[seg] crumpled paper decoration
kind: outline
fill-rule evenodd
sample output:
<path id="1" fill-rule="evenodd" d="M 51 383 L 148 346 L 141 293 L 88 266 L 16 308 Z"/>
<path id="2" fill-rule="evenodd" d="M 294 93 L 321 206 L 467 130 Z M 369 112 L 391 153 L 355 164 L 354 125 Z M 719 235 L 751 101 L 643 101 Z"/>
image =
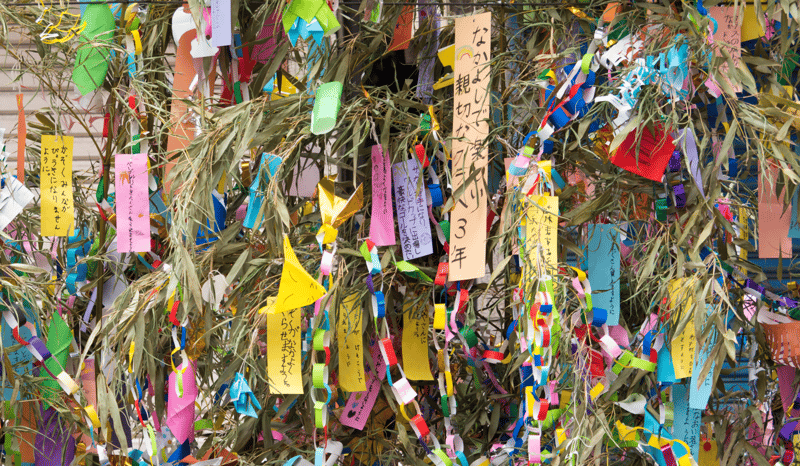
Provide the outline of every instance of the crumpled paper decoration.
<path id="1" fill-rule="evenodd" d="M 256 410 L 260 410 L 263 409 L 246 381 L 241 373 L 237 372 L 230 388 L 230 393 L 231 399 L 237 412 L 244 415 L 257 418 Z"/>

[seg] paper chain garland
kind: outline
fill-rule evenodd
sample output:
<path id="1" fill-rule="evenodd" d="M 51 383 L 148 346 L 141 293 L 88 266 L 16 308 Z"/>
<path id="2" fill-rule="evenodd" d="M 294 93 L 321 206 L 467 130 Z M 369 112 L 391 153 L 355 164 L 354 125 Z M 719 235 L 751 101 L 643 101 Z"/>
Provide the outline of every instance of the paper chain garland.
<path id="1" fill-rule="evenodd" d="M 210 186 L 209 179 L 196 173 L 211 167 L 223 171 L 207 200 L 213 213 L 193 220 L 194 227 L 181 226 L 179 219 L 194 207 L 168 201 L 158 168 L 151 169 L 148 155 L 146 177 L 147 215 L 135 217 L 147 225 L 136 233 L 151 240 L 154 251 L 134 251 L 138 262 L 109 249 L 124 232 L 133 235 L 134 217 L 119 200 L 125 186 L 118 179 L 111 194 L 109 173 L 101 173 L 96 205 L 104 225 L 102 240 L 86 225 L 69 225 L 67 241 L 58 245 L 64 252 L 52 253 L 62 287 L 52 287 L 58 313 L 52 315 L 46 345 L 37 332 L 24 339 L 21 328 L 38 328 L 39 323 L 26 322 L 26 311 L 37 308 L 28 300 L 3 305 L 3 321 L 14 341 L 4 341 L 4 347 L 19 345 L 33 357 L 35 370 L 46 369 L 41 391 L 54 382 L 69 398 L 92 441 L 84 447 L 95 452 L 103 466 L 129 445 L 117 423 L 127 415 L 137 426 L 143 451 L 128 452 L 129 459 L 139 465 L 194 462 L 195 430 L 217 431 L 246 425 L 254 419 L 264 426 L 257 440 L 272 449 L 273 442 L 283 443 L 284 453 L 290 450 L 288 443 L 313 445 L 313 451 L 262 457 L 289 466 L 311 466 L 331 465 L 366 459 L 345 442 L 350 430 L 364 431 L 364 422 L 381 396 L 392 411 L 398 449 L 402 454 L 391 461 L 413 462 L 405 456 L 424 452 L 425 458 L 437 466 L 499 466 L 527 460 L 528 464 L 552 463 L 557 456 L 572 465 L 601 459 L 605 455 L 624 459 L 642 452 L 661 466 L 686 466 L 709 463 L 707 456 L 697 450 L 702 418 L 718 379 L 722 363 L 748 365 L 747 384 L 752 393 L 765 393 L 758 383 L 779 387 L 785 420 L 797 415 L 797 395 L 793 387 L 795 369 L 800 367 L 800 352 L 792 338 L 798 317 L 796 294 L 782 297 L 756 281 L 755 271 L 746 268 L 749 212 L 726 196 L 739 189 L 737 160 L 718 150 L 733 147 L 739 124 L 766 134 L 780 135 L 770 142 L 781 167 L 780 186 L 795 184 L 794 161 L 776 148 L 778 142 L 792 139 L 792 118 L 770 131 L 781 110 L 753 123 L 753 116 L 712 110 L 713 105 L 723 108 L 722 96 L 731 97 L 728 87 L 737 88 L 723 75 L 716 72 L 720 58 L 715 51 L 726 40 L 729 27 L 699 2 L 681 7 L 689 26 L 670 34 L 660 27 L 619 35 L 621 4 L 610 3 L 597 21 L 586 14 L 598 9 L 588 4 L 585 12 L 573 6 L 559 14 L 573 14 L 575 34 L 587 39 L 563 55 L 561 40 L 550 41 L 551 58 L 534 59 L 550 67 L 533 79 L 517 76 L 520 64 L 499 70 L 494 65 L 504 59 L 487 59 L 490 81 L 498 71 L 532 84 L 523 91 L 541 90 L 537 119 L 519 118 L 518 136 L 511 143 L 493 135 L 457 134 L 457 121 L 453 120 L 454 138 L 445 137 L 441 128 L 450 124 L 449 115 L 436 116 L 448 107 L 432 103 L 434 92 L 450 88 L 456 97 L 481 87 L 483 70 L 465 77 L 461 62 L 466 57 L 481 63 L 476 43 L 441 48 L 438 57 L 453 73 L 433 84 L 433 69 L 427 69 L 429 89 L 422 93 L 422 78 L 417 94 L 425 103 L 412 105 L 419 115 L 418 127 L 412 117 L 402 120 L 406 138 L 395 138 L 399 123 L 384 122 L 379 136 L 373 113 L 360 117 L 362 139 L 354 138 L 352 178 L 331 176 L 327 170 L 316 185 L 315 202 L 310 200 L 290 211 L 283 202 L 285 180 L 302 178 L 304 170 L 295 166 L 297 152 L 314 150 L 288 139 L 298 137 L 291 127 L 300 119 L 280 123 L 289 136 L 274 148 L 259 134 L 264 120 L 277 125 L 270 115 L 284 107 L 301 105 L 311 123 L 302 130 L 325 143 L 335 139 L 354 114 L 346 102 L 361 91 L 371 105 L 384 98 L 378 86 L 366 85 L 368 74 L 348 82 L 349 63 L 330 63 L 324 56 L 332 53 L 330 37 L 344 25 L 351 34 L 350 18 L 343 20 L 342 7 L 319 0 L 294 0 L 270 17 L 274 34 L 256 32 L 261 42 L 287 38 L 292 47 L 307 45 L 307 57 L 323 56 L 318 63 L 308 63 L 308 69 L 322 69 L 306 79 L 294 79 L 285 68 L 260 60 L 259 43 L 242 44 L 248 36 L 242 27 L 218 48 L 207 39 L 215 35 L 218 8 L 231 6 L 222 1 L 194 13 L 203 20 L 197 32 L 192 24 L 181 31 L 179 24 L 193 18 L 181 9 L 173 16 L 176 47 L 184 34 L 194 34 L 190 56 L 196 75 L 185 100 L 191 104 L 177 124 L 189 128 L 185 135 L 169 134 L 170 138 L 193 136 L 197 144 L 181 146 L 182 155 L 205 151 L 213 155 L 201 166 L 189 158 L 185 167 Z M 104 41 L 111 41 L 117 26 L 125 52 L 121 58 L 127 75 L 121 82 L 124 116 L 105 114 L 103 136 L 110 147 L 121 126 L 127 137 L 125 151 L 134 154 L 149 152 L 156 146 L 146 114 L 154 107 L 146 92 L 137 94 L 139 81 L 148 79 L 148 35 L 153 25 L 142 6 L 134 4 L 116 13 L 106 5 L 88 5 L 82 23 L 66 30 L 46 25 L 42 42 L 49 45 L 81 36 L 72 79 L 83 95 L 105 86 L 111 53 Z M 587 204 L 596 208 L 585 189 L 574 189 L 595 174 L 600 178 L 611 175 L 643 183 L 652 201 L 651 211 L 621 225 L 610 211 L 586 216 L 589 220 L 576 222 L 564 203 L 585 195 Z M 669 275 L 658 288 L 661 295 L 653 297 L 639 331 L 621 325 L 620 288 L 623 270 L 620 265 L 611 266 L 608 277 L 598 275 L 596 245 L 615 261 L 625 264 L 626 273 L 657 269 L 670 260 L 677 262 L 678 276 Z M 101 389 L 102 397 L 91 403 L 70 374 L 71 366 L 60 362 L 66 350 L 53 330 L 71 318 L 67 311 L 86 300 L 91 302 L 77 319 L 89 336 L 78 340 L 97 353 L 98 374 L 92 364 L 83 364 L 79 371 L 109 384 Z M 272 361 L 270 340 L 284 333 L 302 348 L 300 360 L 307 364 L 291 368 L 301 386 L 300 391 L 283 393 L 268 369 L 266 379 L 252 355 L 260 332 L 267 335 L 267 359 Z M 491 261 L 492 276 L 451 280 L 459 235 L 477 238 L 485 232 L 494 246 L 508 242 L 512 257 Z M 707 202 L 710 212 L 695 211 L 712 226 L 690 240 L 685 251 L 664 246 L 666 260 L 651 264 L 636 263 L 643 254 L 635 249 L 666 230 L 689 222 L 690 209 L 698 209 L 698 198 Z M 764 446 L 770 442 L 769 433 L 776 430 L 772 461 L 787 465 L 795 460 L 797 421 L 777 425 L 781 420 L 771 418 L 771 392 L 752 404 L 761 420 Z M 677 114 L 691 113 L 704 104 L 705 111 L 733 136 L 707 136 L 705 129 L 658 116 L 646 125 L 641 115 L 651 99 L 680 110 Z M 495 192 L 489 193 L 481 153 L 484 142 L 500 146 L 492 152 L 512 152 Z M 19 187 L 24 171 L 19 170 L 19 181 L 3 176 L 3 206 L 0 211 L 11 222 L 28 202 Z M 15 229 L 8 252 L 22 282 L 37 271 L 26 263 L 35 241 L 19 240 L 22 229 Z M 372 175 L 371 218 L 366 219 L 364 189 L 358 182 L 363 175 L 357 152 L 365 138 L 372 139 Z M 579 149 L 595 154 L 602 163 L 581 173 L 565 165 L 567 146 L 578 132 Z M 425 30 L 402 11 L 387 48 L 390 54 L 410 44 L 413 29 Z M 187 271 L 187 263 L 204 270 L 209 259 L 217 261 L 216 248 L 243 254 L 230 263 L 212 265 L 208 281 L 202 285 Z M 214 410 L 225 411 L 228 399 L 240 417 L 210 418 L 198 381 L 216 376 L 212 389 Z M 108 316 L 100 312 L 92 325 L 92 310 L 110 306 L 97 300 L 105 291 L 119 296 L 113 307 L 118 329 L 99 336 Z M 456 177 L 458 152 L 452 142 L 464 138 L 476 146 L 474 161 L 462 178 Z M 484 196 L 477 206 L 489 208 L 466 231 L 454 206 Z M 482 304 L 498 281 L 504 282 L 502 318 L 492 321 L 483 314 L 490 306 Z M 214 113 L 207 99 L 213 95 L 209 72 L 219 64 L 223 75 L 219 106 L 232 108 Z M 375 2 L 364 9 L 364 29 L 379 28 L 386 18 L 383 3 Z M 426 242 L 419 234 L 427 233 L 432 250 L 447 254 L 434 261 L 407 253 L 406 246 Z M 225 127 L 238 118 L 259 122 L 245 127 L 248 140 L 225 139 Z M 769 17 L 746 21 L 749 26 L 762 22 L 767 29 L 758 47 L 765 47 L 770 38 L 787 31 Z M 277 329 L 269 316 L 300 314 L 301 328 Z M 352 372 L 366 378 L 366 397 L 348 388 Z M 581 424 L 589 418 L 607 420 L 604 432 L 586 432 Z M 374 331 L 364 339 L 361 332 L 369 327 L 361 312 L 362 295 L 368 303 Z M 487 89 L 485 98 L 492 106 L 516 98 Z M 477 15 L 456 18 L 456 43 L 469 21 L 478 21 Z M 709 176 L 723 178 L 723 164 L 731 185 L 709 189 Z M 505 41 L 506 33 L 518 29 L 519 18 L 513 18 L 503 32 L 504 44 L 519 53 L 521 47 Z M 111 274 L 129 291 L 113 291 L 101 286 Z M 709 279 L 701 297 L 693 286 L 705 267 Z M 626 384 L 650 392 L 634 393 L 621 401 L 617 392 Z M 346 166 L 325 150 L 322 159 L 327 169 Z M 358 421 L 343 415 L 330 417 L 348 406 L 361 410 Z M 225 458 L 222 464 L 229 464 L 229 452 L 215 445 L 207 455 Z M 360 364 L 365 342 L 371 341 L 372 364 Z M 236 217 L 243 227 L 234 233 L 232 212 L 226 210 L 229 205 L 241 205 Z M 558 247 L 577 255 L 578 250 L 589 257 L 558 259 Z M 202 202 L 180 194 L 191 182 L 171 192 L 187 204 Z M 279 281 L 274 267 L 252 282 L 252 271 L 263 272 L 262 265 L 281 267 Z M 216 151 L 217 144 L 237 153 L 232 163 Z M 410 376 L 418 366 L 431 373 L 430 381 Z M 779 364 L 777 383 L 760 372 Z M 125 364 L 113 369 L 113 351 L 124 353 Z M 90 296 L 83 296 L 83 289 L 95 279 L 101 283 Z M 709 140 L 714 146 L 714 173 L 708 170 Z M 498 322 L 504 327 L 492 334 L 479 324 Z M 398 188 L 406 190 L 402 201 L 415 208 L 413 219 L 401 203 Z M 145 327 L 155 329 L 159 322 L 166 322 L 157 335 L 144 337 Z M 3 363 L 4 373 L 15 374 L 18 360 Z M 166 357 L 159 356 L 161 333 L 169 343 Z M 126 415 L 114 403 L 116 397 L 133 407 Z M 394 236 L 394 213 L 397 212 L 402 249 Z M 213 368 L 212 351 L 230 367 Z M 246 451 L 243 440 L 238 439 L 226 447 Z M 756 351 L 759 344 L 766 345 L 771 361 Z M 394 194 L 387 185 L 380 203 L 380 185 L 394 182 Z M 759 247 L 770 238 L 769 232 L 760 230 Z M 379 216 L 389 224 L 390 236 L 376 221 Z M 489 117 L 471 123 L 499 120 L 492 107 Z M 488 403 L 489 409 L 474 411 L 472 404 Z M 355 349 L 347 346 L 352 334 L 360 343 Z M 360 261 L 353 262 L 359 251 L 366 264 L 366 276 Z M 419 321 L 423 329 L 421 338 L 411 327 Z M 447 22 L 434 9 L 435 25 Z M 471 192 L 469 183 L 478 179 L 479 192 Z M 44 186 L 42 197 L 50 202 L 51 191 Z M 406 438 L 407 426 L 414 432 L 415 442 Z M 736 358 L 742 349 L 750 353 L 743 361 Z M 710 332 L 698 324 L 718 323 Z M 489 50 L 499 47 L 491 33 Z M 614 107 L 606 119 L 599 109 Z M 737 334 L 752 327 L 761 330 L 745 335 Z M 249 344 L 242 344 L 241 334 L 251 335 Z M 17 289 L 2 296 L 12 302 Z M 719 305 L 739 295 L 737 304 Z M 356 367 L 350 367 L 352 354 L 358 354 Z M 167 368 L 164 372 L 151 368 L 158 363 Z M 759 195 L 766 196 L 767 189 L 759 184 Z M 756 62 L 769 61 L 753 52 Z M 266 313 L 267 330 L 250 327 L 261 327 Z M 211 344 L 207 354 L 197 346 Z M 646 233 L 636 233 L 641 220 Z M 263 83 L 264 96 L 254 95 Z M 687 311 L 704 315 L 685 318 Z M 54 259 L 57 253 L 65 256 L 62 263 Z M 349 198 L 338 196 L 343 191 L 352 192 Z M 727 318 L 717 311 L 730 308 Z M 236 113 L 247 107 L 245 119 Z M 149 281 L 127 281 L 149 276 Z M 86 352 L 76 351 L 86 363 Z M 146 368 L 144 357 L 154 358 Z M 392 152 L 399 145 L 409 150 Z M 304 268 L 318 261 L 313 271 Z M 153 310 L 165 306 L 163 315 Z M 235 461 L 250 462 L 243 455 Z M 506 91 L 519 94 L 521 87 Z M 398 187 L 398 179 L 410 183 Z M 240 166 L 241 174 L 230 176 Z M 612 165 L 622 169 L 605 171 Z M 179 175 L 167 179 L 186 180 Z M 256 283 L 255 290 L 244 289 Z M 402 325 L 394 319 L 403 316 Z M 364 227 L 369 220 L 369 235 Z"/>

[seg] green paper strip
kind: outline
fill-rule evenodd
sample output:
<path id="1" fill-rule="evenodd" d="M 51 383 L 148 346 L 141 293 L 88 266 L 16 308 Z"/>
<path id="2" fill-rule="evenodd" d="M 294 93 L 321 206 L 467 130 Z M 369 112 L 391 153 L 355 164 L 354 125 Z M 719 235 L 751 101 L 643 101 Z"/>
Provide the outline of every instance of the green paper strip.
<path id="1" fill-rule="evenodd" d="M 324 84 L 317 89 L 312 115 L 311 128 L 311 132 L 316 135 L 320 135 L 328 133 L 336 126 L 338 113 L 341 105 L 342 82 L 333 81 Z"/>

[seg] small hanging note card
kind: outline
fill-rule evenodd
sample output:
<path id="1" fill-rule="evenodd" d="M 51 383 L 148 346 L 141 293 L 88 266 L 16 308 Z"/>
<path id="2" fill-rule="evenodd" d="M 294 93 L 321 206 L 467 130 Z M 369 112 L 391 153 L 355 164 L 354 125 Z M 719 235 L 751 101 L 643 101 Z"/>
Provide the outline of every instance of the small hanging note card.
<path id="1" fill-rule="evenodd" d="M 359 293 L 353 293 L 343 299 L 338 309 L 339 316 L 337 324 L 338 336 L 339 366 L 339 378 L 341 386 L 346 392 L 361 392 L 366 391 L 366 383 L 363 362 L 363 335 L 362 331 L 363 313 Z"/>
<path id="2" fill-rule="evenodd" d="M 404 260 L 407 261 L 433 254 L 433 248 L 431 227 L 428 219 L 424 187 L 420 187 L 418 192 L 418 181 L 420 177 L 420 163 L 415 159 L 409 159 L 404 162 L 396 163 L 392 168 L 400 238 Z"/>
<path id="3" fill-rule="evenodd" d="M 427 307 L 424 300 L 416 303 L 409 299 L 404 302 L 403 317 L 403 332 L 402 343 L 403 365 L 407 379 L 413 380 L 434 380 L 430 368 L 428 352 L 428 332 L 430 327 Z"/>
<path id="4" fill-rule="evenodd" d="M 150 251 L 150 234 L 147 154 L 117 154 L 115 158 L 116 202 L 115 206 L 117 222 L 117 245 L 119 253 L 137 253 Z"/>
<path id="5" fill-rule="evenodd" d="M 230 0 L 211 0 L 211 19 L 212 33 L 211 44 L 216 47 L 222 47 L 231 45 L 232 32 L 231 31 L 231 4 Z"/>
<path id="6" fill-rule="evenodd" d="M 72 176 L 73 136 L 63 136 L 43 135 L 41 145 L 41 166 L 40 177 L 41 199 L 41 232 L 43 236 L 69 236 L 74 219 Z"/>
<path id="7" fill-rule="evenodd" d="M 390 155 L 384 152 L 381 145 L 374 145 L 371 152 L 372 168 L 372 213 L 370 227 L 370 239 L 378 246 L 386 246 L 396 244 L 391 192 L 392 188 L 392 180 L 390 174 Z"/>
<path id="8" fill-rule="evenodd" d="M 712 330 L 703 346 L 696 346 L 696 354 L 689 386 L 689 407 L 696 410 L 704 410 L 706 407 L 713 389 L 713 378 L 715 362 L 712 361 L 710 370 L 704 378 L 700 379 L 701 372 L 711 355 L 710 353 L 717 339 L 717 334 L 716 330 Z M 706 308 L 709 315 L 713 313 L 713 307 L 707 303 Z"/>
<path id="9" fill-rule="evenodd" d="M 267 318 L 267 348 L 268 360 L 267 367 L 270 386 L 274 393 L 283 395 L 298 394 L 303 394 L 303 388 L 301 366 L 301 333 L 300 328 L 302 309 L 296 308 L 280 313 L 268 313 Z"/>
<path id="10" fill-rule="evenodd" d="M 674 373 L 676 380 L 692 376 L 696 342 L 694 322 L 693 317 L 689 317 L 686 325 L 681 333 L 672 339 L 670 351 L 673 359 Z M 669 288 L 670 307 L 672 311 L 671 325 L 677 326 L 687 313 L 694 313 L 694 297 L 692 289 L 688 287 L 690 281 L 685 278 L 671 280 Z"/>
<path id="11" fill-rule="evenodd" d="M 526 215 L 526 235 L 524 247 L 533 270 L 533 276 L 547 274 L 549 270 L 555 275 L 557 263 L 558 197 L 546 195 L 547 196 L 531 196 Z M 526 277 L 532 277 L 526 273 Z"/>
<path id="12" fill-rule="evenodd" d="M 610 224 L 589 224 L 588 229 L 587 262 L 588 275 L 592 289 L 592 298 L 593 306 L 607 311 L 607 317 L 606 324 L 611 326 L 619 324 L 620 306 L 620 292 L 619 288 L 620 270 L 620 248 L 619 233 L 615 226 Z"/>
<path id="13" fill-rule="evenodd" d="M 449 257 L 449 281 L 463 280 L 484 277 L 486 264 L 486 225 L 488 196 L 487 192 L 486 169 L 488 162 L 488 146 L 484 144 L 489 132 L 490 104 L 488 89 L 491 79 L 491 12 L 470 16 L 455 19 L 455 65 L 453 135 L 452 185 L 454 194 L 462 187 L 463 191 L 457 201 L 452 212 L 451 239 Z M 474 171 L 479 172 L 470 179 Z"/>

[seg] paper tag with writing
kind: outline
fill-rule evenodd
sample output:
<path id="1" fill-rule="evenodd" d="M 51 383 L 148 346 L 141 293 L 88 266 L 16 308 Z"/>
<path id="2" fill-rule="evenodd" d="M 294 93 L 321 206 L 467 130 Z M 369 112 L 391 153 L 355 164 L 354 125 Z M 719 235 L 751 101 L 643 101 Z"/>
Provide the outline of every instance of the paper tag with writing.
<path id="1" fill-rule="evenodd" d="M 359 430 L 363 430 L 368 420 L 380 392 L 382 381 L 385 377 L 385 363 L 382 358 L 378 344 L 376 342 L 370 347 L 371 355 L 376 367 L 377 375 L 371 371 L 367 371 L 367 388 L 366 392 L 352 392 L 340 416 L 340 422 L 344 425 Z"/>
<path id="2" fill-rule="evenodd" d="M 41 145 L 41 161 L 40 178 L 41 200 L 41 232 L 43 236 L 69 236 L 74 219 L 74 212 L 72 178 L 73 136 L 63 136 L 43 135 Z"/>
<path id="3" fill-rule="evenodd" d="M 619 233 L 615 226 L 610 224 L 589 224 L 588 229 L 587 262 L 588 275 L 592 290 L 592 298 L 593 306 L 607 310 L 607 318 L 606 323 L 610 326 L 619 325 L 620 307 L 620 292 L 619 288 L 620 268 L 620 240 Z"/>
<path id="4" fill-rule="evenodd" d="M 557 263 L 558 197 L 554 196 L 544 195 L 542 196 L 530 196 L 526 214 L 525 241 L 524 248 L 530 265 L 532 275 L 526 275 L 527 280 L 534 276 L 548 274 L 555 275 Z M 540 257 L 544 259 L 542 263 Z"/>
<path id="5" fill-rule="evenodd" d="M 211 11 L 212 23 L 211 21 L 212 32 L 211 45 L 218 47 L 222 47 L 231 45 L 231 40 L 232 36 L 231 29 L 231 4 L 230 0 L 211 0 Z"/>
<path id="6" fill-rule="evenodd" d="M 690 317 L 681 334 L 673 337 L 670 350 L 673 360 L 675 378 L 680 379 L 691 376 L 693 371 L 693 364 L 695 353 L 696 339 L 695 335 L 694 318 Z M 685 278 L 671 280 L 669 287 L 670 306 L 672 310 L 671 323 L 676 326 L 682 320 L 687 312 L 693 312 L 694 304 L 694 297 L 692 289 L 688 287 L 689 281 Z"/>
<path id="7" fill-rule="evenodd" d="M 452 152 L 452 186 L 454 197 L 461 187 L 462 192 L 456 201 L 452 214 L 449 259 L 449 281 L 479 278 L 485 276 L 486 256 L 487 183 L 486 172 L 488 161 L 488 146 L 484 144 L 489 132 L 489 112 L 490 100 L 488 90 L 491 73 L 489 62 L 491 58 L 491 13 L 480 14 L 455 19 L 454 107 Z M 470 180 L 474 170 L 479 172 Z"/>
<path id="8" fill-rule="evenodd" d="M 284 395 L 297 394 L 303 394 L 301 355 L 301 338 L 300 325 L 302 309 L 298 308 L 279 313 L 267 314 L 267 367 L 270 386 L 273 393 Z"/>
<path id="9" fill-rule="evenodd" d="M 137 253 L 150 251 L 150 231 L 147 154 L 117 154 L 115 158 L 116 200 L 115 206 L 116 214 L 117 239 L 118 253 Z"/>
<path id="10" fill-rule="evenodd" d="M 712 330 L 703 346 L 696 348 L 696 355 L 689 387 L 689 405 L 691 409 L 704 410 L 706 407 L 713 388 L 713 375 L 716 362 L 712 361 L 711 368 L 707 375 L 700 381 L 700 374 L 710 355 L 710 351 L 713 347 L 717 338 L 717 334 L 716 330 Z M 714 311 L 710 304 L 705 304 L 709 314 Z"/>
<path id="11" fill-rule="evenodd" d="M 690 448 L 692 456 L 697 460 L 699 459 L 699 452 L 702 409 L 694 409 L 690 407 L 688 390 L 686 385 L 682 384 L 676 384 L 672 386 L 672 394 L 674 406 L 673 437 L 684 441 Z M 674 448 L 684 448 L 676 443 Z M 680 456 L 676 450 L 676 456 Z"/>
<path id="12" fill-rule="evenodd" d="M 341 387 L 347 392 L 361 392 L 366 391 L 366 385 L 363 361 L 363 336 L 362 332 L 363 312 L 360 298 L 358 293 L 353 293 L 343 299 L 338 309 L 339 318 L 337 324 L 339 360 L 339 379 Z"/>
<path id="13" fill-rule="evenodd" d="M 403 313 L 403 325 L 402 344 L 403 366 L 406 376 L 410 380 L 433 380 L 429 362 L 428 347 L 429 316 L 426 304 L 424 300 L 414 303 L 412 299 L 408 299 L 404 302 Z"/>
<path id="14" fill-rule="evenodd" d="M 390 174 L 390 159 L 389 154 L 384 152 L 381 145 L 374 145 L 371 152 L 372 168 L 372 210 L 370 226 L 370 239 L 378 246 L 396 245 L 394 226 L 394 216 L 392 206 L 392 180 Z"/>
<path id="15" fill-rule="evenodd" d="M 413 158 L 393 165 L 392 169 L 400 239 L 404 260 L 407 261 L 433 254 L 433 248 L 431 227 L 428 219 L 424 185 L 420 186 L 417 194 L 418 182 L 420 175 L 420 163 Z"/>

